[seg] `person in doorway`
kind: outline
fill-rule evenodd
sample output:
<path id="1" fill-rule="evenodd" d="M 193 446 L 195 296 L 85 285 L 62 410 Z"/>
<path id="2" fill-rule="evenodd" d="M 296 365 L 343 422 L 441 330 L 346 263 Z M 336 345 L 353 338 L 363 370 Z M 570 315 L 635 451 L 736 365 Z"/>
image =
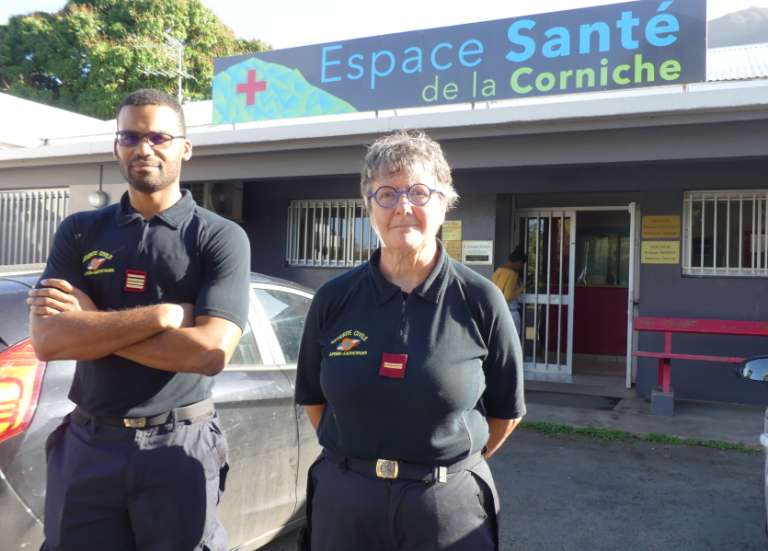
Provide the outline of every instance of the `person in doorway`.
<path id="1" fill-rule="evenodd" d="M 180 188 L 181 164 L 192 156 L 192 143 L 186 138 L 183 110 L 174 98 L 158 90 L 140 90 L 127 96 L 118 109 L 114 154 L 129 188 L 119 203 L 95 211 L 74 213 L 61 223 L 38 288 L 29 292 L 32 342 L 41 360 L 76 359 L 77 365 L 69 397 L 77 406 L 48 437 L 46 448 L 48 463 L 43 550 L 227 550 L 226 534 L 216 515 L 227 471 L 227 447 L 211 399 L 213 376 L 224 368 L 235 349 L 247 320 L 250 273 L 250 248 L 246 234 L 239 226 L 197 206 L 189 192 Z"/>
<path id="2" fill-rule="evenodd" d="M 519 336 L 521 332 L 521 308 L 520 297 L 522 293 L 522 284 L 520 276 L 524 265 L 527 260 L 527 255 L 523 250 L 521 246 L 517 246 L 509 256 L 507 263 L 496 269 L 492 275 L 492 281 L 502 292 L 507 303 Z"/>
<path id="3" fill-rule="evenodd" d="M 458 197 L 452 185 L 450 170 L 439 144 L 421 132 L 400 132 L 377 139 L 366 152 L 360 190 L 381 245 L 369 261 L 323 285 L 315 295 L 306 321 L 297 364 L 296 397 L 316 429 L 324 452 L 308 473 L 307 524 L 299 548 L 320 551 L 450 550 L 455 551 L 498 551 L 497 513 L 499 505 L 487 458 L 497 452 L 524 415 L 522 354 L 509 312 L 500 292 L 485 278 L 449 257 L 436 236 L 446 214 Z"/>

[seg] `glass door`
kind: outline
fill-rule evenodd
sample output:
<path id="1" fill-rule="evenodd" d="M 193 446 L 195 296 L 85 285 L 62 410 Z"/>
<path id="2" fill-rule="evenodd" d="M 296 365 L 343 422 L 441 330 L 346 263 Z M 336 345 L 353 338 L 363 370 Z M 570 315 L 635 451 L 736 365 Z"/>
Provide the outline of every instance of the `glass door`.
<path id="1" fill-rule="evenodd" d="M 526 378 L 570 382 L 572 373 L 573 339 L 573 303 L 575 268 L 575 226 L 576 220 L 574 211 L 548 210 L 522 210 L 516 216 L 514 243 L 522 246 L 529 256 L 523 272 L 522 323 L 521 338 L 523 349 Z"/>

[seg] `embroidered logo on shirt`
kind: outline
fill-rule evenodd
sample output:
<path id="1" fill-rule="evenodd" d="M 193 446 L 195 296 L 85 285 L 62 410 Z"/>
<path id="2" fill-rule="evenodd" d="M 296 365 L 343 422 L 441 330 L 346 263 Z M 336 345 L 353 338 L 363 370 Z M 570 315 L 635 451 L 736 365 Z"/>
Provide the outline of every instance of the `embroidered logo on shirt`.
<path id="1" fill-rule="evenodd" d="M 86 263 L 84 275 L 86 276 L 90 276 L 109 273 L 113 273 L 115 270 L 111 267 L 101 267 L 107 262 L 113 258 L 113 255 L 104 251 L 94 250 L 83 256 L 82 262 Z"/>
<path id="2" fill-rule="evenodd" d="M 106 262 L 106 258 L 94 258 L 89 261 L 89 262 L 87 266 L 87 270 L 90 271 L 97 270 L 102 264 Z"/>
<path id="3" fill-rule="evenodd" d="M 337 345 L 336 350 L 343 351 L 347 351 L 351 350 L 356 347 L 362 342 L 360 339 L 352 338 L 347 337 L 341 340 L 341 342 Z"/>
<path id="4" fill-rule="evenodd" d="M 329 352 L 329 357 L 352 356 L 367 356 L 368 350 L 359 350 L 358 347 L 365 344 L 368 339 L 367 335 L 361 331 L 357 330 L 346 330 L 336 337 L 330 343 L 336 350 Z"/>
<path id="5" fill-rule="evenodd" d="M 124 291 L 127 292 L 139 293 L 143 292 L 146 288 L 147 272 L 136 270 L 126 270 Z"/>

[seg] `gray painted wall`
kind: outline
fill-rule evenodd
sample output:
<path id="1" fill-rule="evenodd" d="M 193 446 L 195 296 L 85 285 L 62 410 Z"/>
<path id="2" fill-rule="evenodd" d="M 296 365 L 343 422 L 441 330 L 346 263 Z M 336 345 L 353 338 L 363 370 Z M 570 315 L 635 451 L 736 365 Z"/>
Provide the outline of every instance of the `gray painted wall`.
<path id="1" fill-rule="evenodd" d="M 443 129 L 432 134 L 443 141 L 449 161 L 456 169 L 456 185 L 463 198 L 458 209 L 449 214 L 449 219 L 462 219 L 464 239 L 496 239 L 495 258 L 499 264 L 509 250 L 509 223 L 515 204 L 521 207 L 625 204 L 637 200 L 642 214 L 680 214 L 684 189 L 766 188 L 768 121 L 762 119 L 700 124 L 677 124 L 665 119 L 652 128 L 632 128 L 633 120 L 627 120 L 627 128 L 549 133 L 536 129 L 527 134 L 492 136 L 495 128 Z M 245 180 L 244 224 L 252 240 L 254 269 L 316 287 L 340 272 L 336 269 L 287 268 L 284 261 L 286 211 L 290 199 L 357 197 L 357 175 L 368 137 L 352 137 L 343 144 L 319 140 L 296 147 L 286 144 L 284 151 L 264 151 L 259 144 L 237 144 L 238 152 L 223 146 L 200 148 L 184 171 L 185 181 Z M 640 313 L 646 315 L 681 315 L 728 319 L 766 319 L 768 304 L 765 279 L 683 278 L 679 267 L 640 266 Z M 99 162 L 105 165 L 103 184 L 114 202 L 125 187 L 115 164 L 106 153 L 37 166 L 31 160 L 26 167 L 0 169 L 0 189 L 72 186 L 72 210 L 87 208 L 87 193 L 99 188 Z M 680 362 L 673 367 L 673 381 L 679 396 L 761 403 L 768 402 L 764 388 L 737 380 L 725 365 L 705 366 Z M 680 348 L 734 355 L 768 352 L 763 342 L 738 339 L 680 339 Z M 651 361 L 639 363 L 637 381 L 640 392 L 648 393 L 656 377 Z M 639 343 L 644 349 L 655 344 L 653 336 L 643 336 Z M 491 268 L 481 268 L 479 272 L 490 276 Z M 509 131 L 499 127 L 499 135 Z"/>
<path id="2" fill-rule="evenodd" d="M 314 199 L 355 198 L 359 196 L 359 178 L 355 175 L 344 175 L 333 178 L 313 178 L 282 180 L 267 180 L 246 183 L 244 190 L 244 206 L 243 210 L 244 226 L 251 239 L 253 270 L 294 281 L 312 288 L 316 288 L 326 281 L 344 272 L 344 268 L 320 268 L 288 267 L 285 261 L 287 210 L 291 199 Z"/>
<path id="3" fill-rule="evenodd" d="M 768 159 L 746 161 L 648 164 L 633 164 L 527 169 L 460 170 L 453 175 L 461 198 L 457 208 L 449 213 L 448 219 L 463 220 L 463 239 L 496 239 L 495 256 L 497 265 L 509 253 L 510 219 L 515 207 L 545 207 L 625 205 L 637 201 L 642 215 L 682 214 L 682 191 L 697 189 L 731 189 L 766 188 L 763 175 L 768 171 Z M 349 174 L 328 178 L 268 180 L 246 183 L 244 200 L 245 226 L 251 236 L 254 269 L 315 287 L 342 272 L 338 269 L 289 268 L 284 263 L 286 212 L 290 199 L 357 197 L 357 175 Z M 683 277 L 679 266 L 641 265 L 640 264 L 639 313 L 645 315 L 755 320 L 765 320 L 768 315 L 768 281 L 764 278 Z M 768 403 L 768 394 L 761 386 L 738 379 L 728 364 L 703 365 L 692 362 L 673 362 L 673 384 L 679 397 L 753 403 Z M 766 339 L 675 336 L 675 350 L 726 355 L 768 354 Z M 648 395 L 656 380 L 655 362 L 643 360 L 638 364 L 637 387 L 640 393 Z M 639 349 L 661 350 L 661 338 L 654 335 L 641 335 Z M 492 267 L 480 267 L 477 271 L 490 278 Z"/>

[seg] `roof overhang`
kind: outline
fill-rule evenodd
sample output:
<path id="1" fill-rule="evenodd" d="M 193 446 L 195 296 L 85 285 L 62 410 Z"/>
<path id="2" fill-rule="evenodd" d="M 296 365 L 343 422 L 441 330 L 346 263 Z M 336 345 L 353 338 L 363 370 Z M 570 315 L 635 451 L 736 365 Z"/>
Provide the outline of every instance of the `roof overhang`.
<path id="1" fill-rule="evenodd" d="M 621 128 L 651 127 L 768 119 L 768 79 L 746 81 L 716 82 L 605 92 L 575 94 L 380 112 L 199 127 L 189 131 L 197 157 L 278 151 L 340 147 L 367 143 L 374 136 L 400 129 L 420 128 L 429 131 L 432 136 L 442 140 L 588 131 Z M 43 147 L 0 151 L 0 169 L 5 168 L 103 162 L 112 161 L 113 135 L 102 134 L 67 142 L 60 140 Z"/>

